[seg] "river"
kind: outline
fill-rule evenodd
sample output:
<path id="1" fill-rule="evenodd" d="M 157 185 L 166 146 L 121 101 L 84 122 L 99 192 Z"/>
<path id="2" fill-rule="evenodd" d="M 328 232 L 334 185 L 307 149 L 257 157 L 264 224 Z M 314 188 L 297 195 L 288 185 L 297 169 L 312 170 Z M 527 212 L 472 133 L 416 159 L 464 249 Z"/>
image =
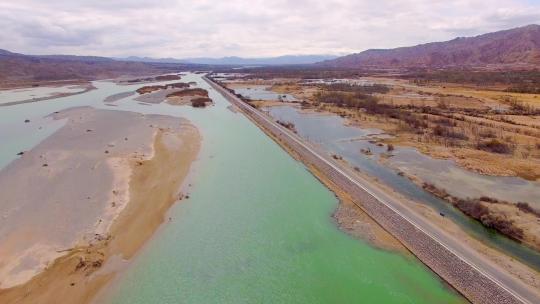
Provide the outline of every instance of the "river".
<path id="1" fill-rule="evenodd" d="M 366 242 L 352 238 L 339 230 L 331 216 L 338 203 L 334 195 L 306 170 L 304 166 L 291 157 L 241 114 L 230 111 L 228 102 L 210 87 L 196 74 L 188 74 L 181 81 L 194 81 L 209 91 L 216 106 L 202 109 L 164 104 L 149 105 L 136 102 L 129 96 L 109 106 L 102 101 L 108 96 L 135 89 L 143 85 L 120 86 L 110 82 L 94 82 L 95 90 L 79 95 L 0 108 L 0 136 L 3 146 L 0 163 L 4 165 L 16 158 L 16 152 L 29 149 L 61 126 L 62 122 L 43 118 L 50 113 L 70 107 L 87 105 L 99 108 L 171 115 L 185 117 L 197 126 L 203 138 L 202 149 L 185 189 L 191 197 L 174 205 L 169 212 L 170 221 L 165 224 L 98 298 L 98 303 L 252 303 L 257 302 L 284 303 L 342 303 L 346 302 L 389 303 L 462 303 L 464 299 L 442 283 L 438 277 L 415 258 L 374 248 Z"/>

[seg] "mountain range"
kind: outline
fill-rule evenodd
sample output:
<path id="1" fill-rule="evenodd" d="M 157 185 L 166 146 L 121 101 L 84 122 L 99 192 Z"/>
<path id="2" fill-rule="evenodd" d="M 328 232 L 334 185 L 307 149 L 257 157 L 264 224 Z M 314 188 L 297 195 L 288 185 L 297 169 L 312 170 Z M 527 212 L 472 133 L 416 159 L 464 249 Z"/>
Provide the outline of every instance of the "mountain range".
<path id="1" fill-rule="evenodd" d="M 160 63 L 175 63 L 194 64 L 217 65 L 284 65 L 307 64 L 311 64 L 327 60 L 331 60 L 336 58 L 339 56 L 329 55 L 284 55 L 286 56 L 253 58 L 245 58 L 233 56 L 229 57 L 214 58 L 204 57 L 180 59 L 170 58 L 161 58 L 139 57 L 133 56 L 125 58 L 116 58 L 117 60 L 128 61 Z"/>
<path id="2" fill-rule="evenodd" d="M 358 69 L 369 68 L 401 68 L 422 67 L 449 68 L 484 67 L 489 66 L 527 69 L 540 68 L 540 25 L 529 25 L 527 26 L 465 38 L 456 38 L 450 41 L 429 43 L 410 47 L 403 47 L 392 49 L 373 49 L 358 53 L 336 58 L 328 55 L 301 55 L 260 58 L 246 58 L 236 57 L 179 59 L 169 58 L 156 59 L 145 57 L 114 58 L 90 56 L 58 55 L 24 55 L 0 49 L 0 83 L 13 83 L 49 80 L 86 79 L 99 79 L 116 77 L 124 75 L 142 75 L 201 68 L 212 69 L 219 65 L 235 66 L 304 65 L 316 68 Z"/>
<path id="3" fill-rule="evenodd" d="M 89 80 L 111 78 L 122 76 L 135 76 L 178 71 L 187 69 L 210 68 L 220 65 L 230 66 L 310 64 L 328 59 L 336 58 L 336 56 L 314 55 L 285 56 L 262 58 L 243 58 L 237 57 L 180 59 L 168 58 L 159 59 L 144 57 L 113 58 L 92 56 L 58 55 L 27 55 L 0 49 L 0 84 L 14 84 L 27 82 L 50 81 L 80 79 Z"/>
<path id="4" fill-rule="evenodd" d="M 170 71 L 176 71 L 185 66 L 175 65 L 141 63 L 139 62 L 124 62 L 105 57 L 64 55 L 27 55 L 15 53 L 0 49 L 0 83 L 17 83 L 41 81 L 49 81 L 82 79 L 87 80 L 111 78 L 126 75 L 138 76 Z"/>
<path id="5" fill-rule="evenodd" d="M 527 26 L 465 38 L 461 37 L 449 41 L 428 43 L 410 47 L 403 47 L 391 49 L 372 49 L 319 63 L 318 66 L 338 68 L 364 68 L 369 67 L 386 68 L 409 67 L 468 67 L 492 65 L 517 66 L 526 68 L 540 65 L 540 25 L 529 25 Z"/>

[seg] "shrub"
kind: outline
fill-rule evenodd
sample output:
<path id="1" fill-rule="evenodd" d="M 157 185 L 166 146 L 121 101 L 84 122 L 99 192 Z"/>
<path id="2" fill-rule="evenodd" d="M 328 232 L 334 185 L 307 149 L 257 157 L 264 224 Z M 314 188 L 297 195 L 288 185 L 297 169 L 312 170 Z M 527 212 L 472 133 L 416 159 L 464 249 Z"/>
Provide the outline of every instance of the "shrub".
<path id="1" fill-rule="evenodd" d="M 460 210 L 466 214 L 476 219 L 480 219 L 485 216 L 489 214 L 489 209 L 480 203 L 476 201 L 471 201 L 459 199 L 457 199 L 454 205 Z"/>
<path id="2" fill-rule="evenodd" d="M 203 97 L 196 97 L 198 98 L 194 98 L 191 100 L 192 106 L 197 108 L 200 107 L 205 107 L 207 102 L 212 102 L 211 99 Z"/>
<path id="3" fill-rule="evenodd" d="M 437 103 L 437 107 L 441 109 L 448 109 L 448 105 L 444 99 L 442 98 L 438 98 Z"/>
<path id="4" fill-rule="evenodd" d="M 171 88 L 185 88 L 189 87 L 189 84 L 180 82 L 176 83 L 174 83 L 166 85 L 156 85 L 144 86 L 136 90 L 137 93 L 142 94 L 150 93 L 154 91 L 161 90 L 163 90 Z"/>
<path id="5" fill-rule="evenodd" d="M 340 155 L 334 154 L 333 153 L 332 157 L 337 160 L 342 160 L 343 159 Z"/>
<path id="6" fill-rule="evenodd" d="M 194 96 L 208 97 L 208 91 L 204 90 L 206 89 L 197 88 L 194 88 L 190 89 L 185 89 L 180 91 L 174 92 L 171 93 L 166 96 L 167 98 L 174 97 Z"/>
<path id="7" fill-rule="evenodd" d="M 291 122 L 281 121 L 282 120 L 277 120 L 277 123 L 292 131 L 296 133 L 295 124 Z"/>
<path id="8" fill-rule="evenodd" d="M 533 208 L 527 203 L 525 202 L 519 202 L 518 201 L 517 206 L 520 210 L 524 212 L 533 214 L 538 217 L 540 217 L 540 211 Z"/>
<path id="9" fill-rule="evenodd" d="M 433 121 L 439 125 L 450 127 L 456 126 L 456 125 L 452 120 L 445 118 L 441 118 Z"/>
<path id="10" fill-rule="evenodd" d="M 481 137 L 486 138 L 496 138 L 496 136 L 495 132 L 490 129 L 484 129 L 480 131 L 478 135 Z"/>
<path id="11" fill-rule="evenodd" d="M 414 129 L 421 130 L 427 128 L 428 128 L 428 124 L 422 119 L 421 119 L 416 115 L 409 113 L 398 113 L 396 116 L 394 112 L 394 114 L 397 119 L 402 119 L 408 125 L 412 128 Z"/>
<path id="12" fill-rule="evenodd" d="M 440 126 L 442 125 L 437 125 L 433 130 L 433 134 L 440 137 L 456 139 L 463 140 L 467 140 L 468 138 L 465 134 L 455 131 L 451 128 Z"/>
<path id="13" fill-rule="evenodd" d="M 331 91 L 333 92 L 328 92 L 318 93 L 314 95 L 315 101 L 319 103 L 323 103 L 334 104 L 339 107 L 358 108 L 364 108 L 368 113 L 377 114 L 380 112 L 380 108 L 386 107 L 378 104 L 378 99 L 375 97 L 370 95 L 359 93 L 353 94 L 349 93 L 337 92 Z"/>
<path id="14" fill-rule="evenodd" d="M 368 94 L 379 93 L 384 94 L 390 91 L 389 90 L 388 86 L 380 84 L 364 85 L 351 84 L 343 83 L 337 83 L 333 84 L 329 84 L 321 85 L 320 87 L 327 90 L 332 91 L 351 92 Z"/>
<path id="15" fill-rule="evenodd" d="M 528 115 L 536 115 L 540 114 L 540 110 L 533 107 L 534 106 L 528 105 L 514 97 L 505 97 L 502 99 L 510 104 L 510 109 L 513 114 Z"/>
<path id="16" fill-rule="evenodd" d="M 491 139 L 490 141 L 484 142 L 480 142 L 476 145 L 479 150 L 483 150 L 489 152 L 501 154 L 510 154 L 513 152 L 513 148 L 511 146 L 496 139 Z"/>
<path id="17" fill-rule="evenodd" d="M 539 94 L 540 92 L 540 86 L 531 84 L 527 84 L 523 83 L 524 84 L 519 84 L 511 86 L 504 91 L 508 92 L 523 93 L 535 94 Z"/>
<path id="18" fill-rule="evenodd" d="M 515 226 L 513 222 L 491 213 L 488 207 L 482 204 L 482 202 L 493 203 L 508 204 L 508 203 L 484 196 L 478 199 L 462 199 L 449 195 L 444 189 L 440 189 L 433 185 L 428 183 L 424 183 L 423 188 L 434 195 L 447 201 L 465 214 L 477 220 L 485 226 L 489 228 L 492 228 L 518 241 L 523 240 L 523 230 Z M 522 204 L 522 208 L 526 208 L 523 202 Z"/>
<path id="19" fill-rule="evenodd" d="M 177 75 L 163 75 L 155 77 L 155 80 L 160 81 L 174 80 L 178 80 L 182 78 L 181 77 Z"/>

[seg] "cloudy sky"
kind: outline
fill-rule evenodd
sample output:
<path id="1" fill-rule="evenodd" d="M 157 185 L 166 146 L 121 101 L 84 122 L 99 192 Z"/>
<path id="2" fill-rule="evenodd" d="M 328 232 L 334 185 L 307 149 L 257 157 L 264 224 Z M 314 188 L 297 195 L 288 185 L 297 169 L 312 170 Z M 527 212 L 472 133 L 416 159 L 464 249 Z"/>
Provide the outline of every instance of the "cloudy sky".
<path id="1" fill-rule="evenodd" d="M 0 48 L 28 54 L 77 54 L 81 55 L 174 57 L 178 58 L 208 56 L 212 57 L 231 56 L 258 57 L 288 54 L 342 54 L 361 51 L 370 48 L 388 48 L 451 39 L 457 36 L 468 36 L 535 23 L 540 25 L 540 0 L 325 0 L 218 0 L 212 1 L 200 0 L 27 0 L 0 0 Z"/>

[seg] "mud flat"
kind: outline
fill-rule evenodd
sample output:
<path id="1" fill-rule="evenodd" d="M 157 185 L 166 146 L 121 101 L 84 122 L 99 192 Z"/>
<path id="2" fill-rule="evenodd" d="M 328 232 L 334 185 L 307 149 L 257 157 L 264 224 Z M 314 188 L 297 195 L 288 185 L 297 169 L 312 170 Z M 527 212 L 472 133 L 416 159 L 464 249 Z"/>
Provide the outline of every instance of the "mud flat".
<path id="1" fill-rule="evenodd" d="M 158 104 L 166 100 L 168 94 L 179 91 L 179 89 L 170 88 L 168 89 L 161 89 L 153 92 L 140 95 L 134 98 L 134 100 L 141 102 L 153 104 Z"/>
<path id="2" fill-rule="evenodd" d="M 0 192 L 4 194 L 0 208 L 1 220 L 0 231 L 0 303 L 54 303 L 61 299 L 66 303 L 82 303 L 90 301 L 96 292 L 115 276 L 116 269 L 113 265 L 130 259 L 164 220 L 165 213 L 173 202 L 179 199 L 179 188 L 199 150 L 200 140 L 197 130 L 186 120 L 160 115 L 143 115 L 129 112 L 102 110 L 84 107 L 70 109 L 54 114 L 54 119 L 67 119 L 66 125 L 34 148 L 0 171 Z"/>
<path id="3" fill-rule="evenodd" d="M 111 95 L 107 97 L 102 101 L 105 103 L 113 103 L 124 98 L 131 97 L 129 96 L 135 95 L 136 92 L 132 91 L 125 91 L 127 92 L 116 93 L 118 94 Z"/>

